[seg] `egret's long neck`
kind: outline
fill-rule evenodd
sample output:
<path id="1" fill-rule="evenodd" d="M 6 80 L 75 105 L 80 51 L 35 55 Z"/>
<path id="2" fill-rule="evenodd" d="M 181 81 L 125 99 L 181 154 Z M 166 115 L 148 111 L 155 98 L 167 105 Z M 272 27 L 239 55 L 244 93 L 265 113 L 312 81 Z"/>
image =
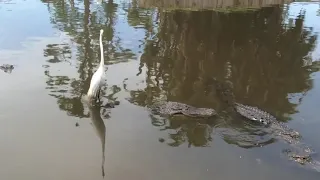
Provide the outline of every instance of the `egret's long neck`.
<path id="1" fill-rule="evenodd" d="M 104 66 L 104 53 L 102 41 L 102 33 L 100 33 L 100 44 L 101 58 L 100 65 L 101 67 Z"/>

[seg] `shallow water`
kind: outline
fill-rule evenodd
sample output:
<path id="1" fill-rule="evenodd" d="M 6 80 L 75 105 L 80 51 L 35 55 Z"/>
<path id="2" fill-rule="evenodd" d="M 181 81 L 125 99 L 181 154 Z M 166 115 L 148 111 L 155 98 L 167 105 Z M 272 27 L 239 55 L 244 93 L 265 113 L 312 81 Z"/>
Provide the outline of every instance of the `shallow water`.
<path id="1" fill-rule="evenodd" d="M 63 1 L 8 0 L 0 2 L 0 64 L 13 64 L 14 68 L 10 74 L 0 70 L 0 145 L 0 177 L 5 180 L 30 179 L 60 179 L 64 180 L 103 179 L 103 175 L 109 179 L 151 179 L 155 180 L 172 179 L 192 180 L 197 179 L 300 179 L 304 178 L 319 179 L 319 172 L 290 161 L 280 152 L 289 145 L 281 141 L 269 141 L 268 136 L 257 135 L 243 119 L 231 119 L 226 126 L 226 119 L 194 119 L 183 117 L 165 118 L 153 117 L 145 107 L 163 99 L 181 102 L 201 107 L 210 107 L 221 111 L 223 104 L 207 80 L 211 77 L 232 82 L 236 100 L 241 103 L 257 106 L 272 113 L 302 134 L 304 142 L 320 152 L 320 122 L 318 116 L 320 81 L 320 44 L 318 39 L 320 30 L 319 2 L 299 2 L 261 7 L 248 10 L 244 8 L 249 4 L 240 4 L 236 12 L 223 9 L 198 11 L 178 10 L 142 1 Z M 120 105 L 113 108 L 89 109 L 83 98 L 89 87 L 91 76 L 98 66 L 100 55 L 98 40 L 100 28 L 104 29 L 104 42 L 107 86 L 103 89 L 103 105 L 109 100 L 120 100 Z M 261 147 L 253 147 L 256 142 L 271 142 Z M 316 153 L 313 157 L 320 162 L 320 158 Z"/>

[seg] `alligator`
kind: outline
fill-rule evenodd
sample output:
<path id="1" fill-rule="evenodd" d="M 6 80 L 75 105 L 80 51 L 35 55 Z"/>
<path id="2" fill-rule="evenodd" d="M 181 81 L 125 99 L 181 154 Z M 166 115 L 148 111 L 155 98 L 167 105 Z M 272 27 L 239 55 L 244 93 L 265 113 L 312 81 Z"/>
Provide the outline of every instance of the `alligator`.
<path id="1" fill-rule="evenodd" d="M 256 107 L 245 105 L 235 102 L 234 110 L 236 114 L 241 116 L 249 120 L 260 123 L 267 126 L 267 129 L 272 131 L 271 133 L 276 136 L 280 139 L 290 144 L 298 144 L 301 137 L 300 133 L 288 127 L 283 123 L 279 122 L 276 117 L 271 114 Z M 162 116 L 184 115 L 190 117 L 204 118 L 208 117 L 219 116 L 219 115 L 214 109 L 210 108 L 200 108 L 189 105 L 183 103 L 170 101 L 162 101 L 155 103 L 149 107 L 152 113 Z M 308 147 L 304 148 L 300 148 L 304 150 L 302 152 L 307 152 Z"/>
<path id="2" fill-rule="evenodd" d="M 301 138 L 301 137 L 300 133 L 290 128 L 286 125 L 283 123 L 278 121 L 276 117 L 271 114 L 256 107 L 245 105 L 238 103 L 235 102 L 235 108 L 236 112 L 247 119 L 261 123 L 267 126 L 274 131 L 274 135 L 281 136 L 283 140 L 292 144 L 296 141 Z"/>
<path id="3" fill-rule="evenodd" d="M 285 124 L 279 121 L 275 116 L 270 113 L 253 106 L 246 105 L 236 102 L 234 95 L 231 89 L 232 89 L 231 83 L 227 81 L 227 82 L 223 83 L 215 79 L 213 80 L 216 86 L 216 90 L 220 97 L 227 105 L 227 110 L 231 113 L 235 115 L 239 115 L 249 120 L 260 123 L 266 126 L 266 130 L 271 130 L 272 135 L 279 137 L 278 139 L 283 140 L 289 144 L 292 145 L 296 152 L 287 149 L 285 152 L 290 159 L 301 164 L 306 164 L 311 165 L 312 168 L 320 172 L 320 162 L 316 161 L 311 158 L 311 154 L 316 153 L 308 146 L 306 146 L 300 142 L 301 136 L 299 132 L 295 130 L 290 128 Z"/>
<path id="4" fill-rule="evenodd" d="M 214 79 L 215 84 L 217 93 L 227 105 L 227 109 L 230 113 L 235 115 L 239 115 L 251 121 L 260 123 L 266 126 L 266 130 L 271 130 L 272 135 L 279 137 L 278 139 L 284 140 L 286 142 L 292 145 L 295 145 L 295 149 L 302 149 L 302 153 L 303 152 L 307 154 L 303 155 L 296 153 L 287 154 L 290 158 L 297 162 L 301 164 L 315 164 L 310 155 L 311 153 L 310 148 L 302 146 L 300 142 L 301 137 L 300 133 L 290 128 L 282 122 L 278 121 L 276 117 L 270 113 L 260 109 L 257 107 L 242 104 L 235 101 L 234 95 L 230 87 L 231 83 L 223 83 L 218 81 Z M 219 115 L 214 109 L 210 108 L 200 108 L 189 105 L 183 103 L 170 101 L 163 101 L 152 104 L 149 108 L 155 114 L 163 116 L 184 115 L 190 117 L 210 117 Z"/>
<path id="5" fill-rule="evenodd" d="M 289 159 L 304 166 L 304 167 L 316 170 L 318 172 L 320 172 L 320 162 L 316 160 L 314 160 L 311 156 L 312 153 L 315 153 L 311 150 L 302 152 L 293 151 L 289 149 L 286 149 L 282 151 L 284 152 L 282 153 L 286 154 L 289 158 Z"/>
<path id="6" fill-rule="evenodd" d="M 182 115 L 184 115 L 190 117 L 203 117 L 203 118 L 207 117 L 211 117 L 217 115 L 217 113 L 214 109 L 210 108 L 200 108 L 189 105 L 183 103 L 171 101 L 161 101 L 156 103 L 155 103 L 148 108 L 155 114 L 157 114 L 163 116 Z"/>
<path id="7" fill-rule="evenodd" d="M 241 104 L 236 102 L 234 108 L 237 115 L 240 115 L 249 120 L 261 123 L 267 126 L 274 131 L 273 134 L 280 137 L 287 142 L 291 144 L 297 143 L 301 135 L 296 131 L 287 127 L 286 125 L 280 122 L 271 114 L 260 109 L 259 108 Z M 196 107 L 186 104 L 178 102 L 170 101 L 161 101 L 155 103 L 149 107 L 152 113 L 162 116 L 184 115 L 190 117 L 204 118 L 209 117 L 218 116 L 218 113 L 214 109 L 210 108 L 200 108 Z"/>

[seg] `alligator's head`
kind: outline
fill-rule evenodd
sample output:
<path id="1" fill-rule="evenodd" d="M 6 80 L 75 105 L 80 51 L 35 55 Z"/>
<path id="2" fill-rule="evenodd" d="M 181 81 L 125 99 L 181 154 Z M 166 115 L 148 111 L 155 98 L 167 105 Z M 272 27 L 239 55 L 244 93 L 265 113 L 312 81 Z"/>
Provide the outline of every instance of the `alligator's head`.
<path id="1" fill-rule="evenodd" d="M 264 124 L 265 125 L 271 124 L 270 123 L 270 121 L 264 118 L 258 118 L 252 117 L 252 120 L 256 121 L 260 121 L 259 122 Z"/>
<path id="2" fill-rule="evenodd" d="M 298 162 L 298 163 L 303 165 L 312 161 L 312 159 L 310 155 L 300 155 L 295 153 L 291 153 L 287 155 L 290 156 L 288 157 L 296 162 Z"/>
<path id="3" fill-rule="evenodd" d="M 195 117 L 209 117 L 217 115 L 217 113 L 214 109 L 206 108 L 189 108 L 185 110 L 182 113 L 185 115 Z"/>
<path id="4" fill-rule="evenodd" d="M 252 112 L 248 111 L 246 112 L 242 112 L 242 115 L 251 120 L 254 121 L 262 123 L 265 125 L 266 125 L 270 124 L 270 120 L 264 117 L 258 116 Z"/>

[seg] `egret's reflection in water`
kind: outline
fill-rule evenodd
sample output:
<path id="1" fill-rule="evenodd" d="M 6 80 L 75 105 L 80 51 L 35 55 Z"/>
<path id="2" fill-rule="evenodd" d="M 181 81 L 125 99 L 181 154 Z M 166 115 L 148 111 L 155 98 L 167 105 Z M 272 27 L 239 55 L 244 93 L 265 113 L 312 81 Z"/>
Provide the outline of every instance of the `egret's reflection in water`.
<path id="1" fill-rule="evenodd" d="M 94 105 L 88 104 L 88 106 L 90 114 L 90 118 L 92 122 L 94 129 L 101 141 L 102 147 L 102 166 L 101 164 L 102 171 L 102 175 L 104 178 L 105 174 L 104 170 L 105 158 L 105 145 L 106 127 L 100 113 L 101 106 L 97 105 Z"/>

